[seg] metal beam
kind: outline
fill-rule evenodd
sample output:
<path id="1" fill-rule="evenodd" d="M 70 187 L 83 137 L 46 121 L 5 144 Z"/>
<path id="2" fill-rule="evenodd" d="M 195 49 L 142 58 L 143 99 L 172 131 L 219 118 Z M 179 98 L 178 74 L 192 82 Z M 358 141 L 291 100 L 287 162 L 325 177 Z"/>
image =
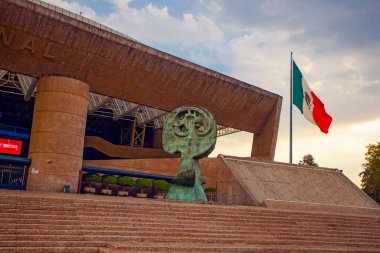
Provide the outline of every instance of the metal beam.
<path id="1" fill-rule="evenodd" d="M 24 91 L 17 77 L 17 74 L 13 72 L 5 71 L 5 73 L 4 70 L 1 73 L 0 86 L 6 87 L 6 89 L 0 91 L 2 92 L 11 94 L 24 95 Z M 10 90 L 7 89 L 12 89 Z"/>
<path id="2" fill-rule="evenodd" d="M 160 117 L 155 119 L 154 122 L 155 129 L 156 128 L 163 128 L 164 124 L 169 113 L 166 114 Z"/>
<path id="3" fill-rule="evenodd" d="M 144 106 L 140 111 L 139 109 L 139 115 L 136 115 L 136 116 L 138 120 L 138 125 L 143 125 L 153 121 L 167 114 L 168 112 L 157 109 Z"/>
<path id="4" fill-rule="evenodd" d="M 7 72 L 8 71 L 0 69 L 0 79 L 2 79 Z"/>
<path id="5" fill-rule="evenodd" d="M 222 126 L 218 126 L 217 131 L 217 137 L 219 137 L 235 133 L 240 132 L 240 130 L 228 127 Z"/>
<path id="6" fill-rule="evenodd" d="M 15 86 L 20 89 L 24 95 L 24 100 L 28 102 L 33 95 L 36 90 L 37 86 L 37 79 L 33 77 L 17 74 L 17 78 L 20 84 Z"/>
<path id="7" fill-rule="evenodd" d="M 24 99 L 25 101 L 29 101 L 31 97 L 32 97 L 36 90 L 37 84 L 37 79 L 32 77 L 26 76 L 21 74 L 17 74 L 18 79 L 24 95 Z"/>
<path id="8" fill-rule="evenodd" d="M 122 118 L 127 115 L 132 115 L 133 112 L 141 107 L 144 107 L 141 105 L 137 104 L 122 100 L 113 98 L 115 99 L 111 99 L 109 104 L 114 113 L 113 118 L 114 121 L 118 120 Z"/>
<path id="9" fill-rule="evenodd" d="M 98 110 L 110 101 L 112 98 L 102 95 L 90 92 L 89 97 L 88 114 L 92 114 Z"/>

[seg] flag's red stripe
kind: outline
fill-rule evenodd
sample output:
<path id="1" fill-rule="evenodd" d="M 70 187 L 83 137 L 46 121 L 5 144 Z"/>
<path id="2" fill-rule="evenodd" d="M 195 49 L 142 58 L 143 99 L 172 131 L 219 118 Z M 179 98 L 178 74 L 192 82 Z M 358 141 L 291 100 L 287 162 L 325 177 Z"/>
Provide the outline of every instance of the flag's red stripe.
<path id="1" fill-rule="evenodd" d="M 322 132 L 327 133 L 330 125 L 332 121 L 332 117 L 327 113 L 324 107 L 324 105 L 321 101 L 314 93 L 315 92 L 311 92 L 311 94 L 313 98 L 313 103 L 314 105 L 313 112 L 312 112 L 314 120 Z"/>

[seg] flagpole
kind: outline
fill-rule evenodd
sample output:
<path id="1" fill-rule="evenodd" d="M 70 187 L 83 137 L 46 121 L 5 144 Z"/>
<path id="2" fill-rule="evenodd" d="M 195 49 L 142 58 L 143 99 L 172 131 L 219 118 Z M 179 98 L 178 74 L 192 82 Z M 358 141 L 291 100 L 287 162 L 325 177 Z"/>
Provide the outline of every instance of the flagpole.
<path id="1" fill-rule="evenodd" d="M 293 92 L 293 84 L 292 86 L 293 80 L 293 59 L 292 57 L 293 53 L 291 50 L 290 57 L 290 138 L 289 155 L 289 163 L 292 164 L 292 144 L 293 144 L 292 141 L 292 112 Z"/>

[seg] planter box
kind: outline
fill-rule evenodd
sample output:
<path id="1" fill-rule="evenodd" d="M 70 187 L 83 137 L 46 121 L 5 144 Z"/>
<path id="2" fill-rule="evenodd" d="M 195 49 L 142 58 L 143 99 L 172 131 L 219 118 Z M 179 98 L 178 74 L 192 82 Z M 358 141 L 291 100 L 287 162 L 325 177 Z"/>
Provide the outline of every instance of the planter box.
<path id="1" fill-rule="evenodd" d="M 138 193 L 137 192 L 136 197 L 141 198 L 147 198 L 147 194 L 145 193 Z"/>
<path id="2" fill-rule="evenodd" d="M 154 195 L 154 199 L 165 199 L 165 194 L 161 193 Z"/>
<path id="3" fill-rule="evenodd" d="M 84 192 L 86 194 L 95 194 L 96 192 L 96 188 L 94 187 L 84 187 L 83 193 Z"/>
<path id="4" fill-rule="evenodd" d="M 99 192 L 103 195 L 112 195 L 112 190 L 108 189 L 103 189 Z"/>
<path id="5" fill-rule="evenodd" d="M 216 202 L 216 193 L 206 193 L 206 197 L 209 203 L 210 202 Z"/>
<path id="6" fill-rule="evenodd" d="M 129 195 L 129 192 L 127 191 L 118 191 L 117 196 L 120 196 L 125 197 Z"/>

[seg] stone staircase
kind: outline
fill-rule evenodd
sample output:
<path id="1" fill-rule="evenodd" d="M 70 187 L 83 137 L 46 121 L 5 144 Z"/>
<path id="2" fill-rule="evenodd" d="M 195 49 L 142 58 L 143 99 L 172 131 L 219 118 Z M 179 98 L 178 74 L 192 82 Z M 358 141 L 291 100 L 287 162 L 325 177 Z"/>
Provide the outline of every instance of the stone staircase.
<path id="1" fill-rule="evenodd" d="M 281 252 L 380 252 L 380 215 L 356 215 L 348 213 L 341 213 L 285 210 L 259 207 L 233 206 L 166 202 L 166 201 L 84 195 L 24 192 L 0 190 L 0 252 L 86 252 L 115 253 L 128 252 L 132 253 L 153 252 L 263 252 L 268 253 Z"/>

